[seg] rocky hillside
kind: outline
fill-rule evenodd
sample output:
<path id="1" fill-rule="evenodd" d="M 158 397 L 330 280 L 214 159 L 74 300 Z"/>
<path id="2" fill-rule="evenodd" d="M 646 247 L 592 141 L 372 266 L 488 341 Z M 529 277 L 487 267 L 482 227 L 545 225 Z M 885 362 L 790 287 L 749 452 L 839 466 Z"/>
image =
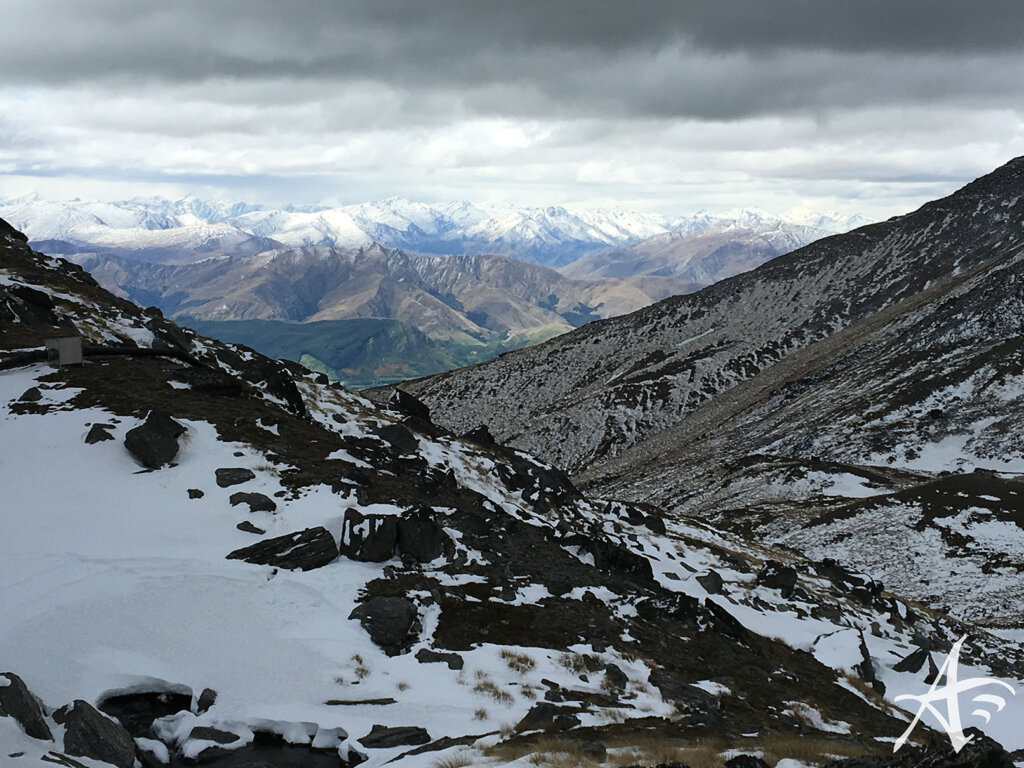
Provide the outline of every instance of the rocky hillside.
<path id="1" fill-rule="evenodd" d="M 107 288 L 138 303 L 153 306 L 217 338 L 248 343 L 267 354 L 305 361 L 336 379 L 359 386 L 426 375 L 485 360 L 507 350 L 542 341 L 594 319 L 622 314 L 694 286 L 673 278 L 641 276 L 625 279 L 585 281 L 571 280 L 550 269 L 500 256 L 422 256 L 375 245 L 362 249 L 344 250 L 322 246 L 291 249 L 279 247 L 254 254 L 213 258 L 187 264 L 162 264 L 121 256 L 80 254 L 73 257 Z M 304 326 L 281 328 L 280 323 Z"/>
<path id="2" fill-rule="evenodd" d="M 0 527 L 0 660 L 0 756 L 10 765 L 173 765 L 369 766 L 654 764 L 672 760 L 715 766 L 741 753 L 813 763 L 888 752 L 910 719 L 891 704 L 901 692 L 922 693 L 937 661 L 966 632 L 963 673 L 992 674 L 1019 686 L 1024 660 L 1014 644 L 896 597 L 833 560 L 808 561 L 650 506 L 587 498 L 557 469 L 493 441 L 486 429 L 458 438 L 435 424 L 423 404 L 405 395 L 380 408 L 303 369 L 198 336 L 107 292 L 76 265 L 31 251 L 23 237 L 0 222 Z M 61 368 L 47 366 L 41 344 L 53 336 L 82 338 L 86 362 Z M 1024 747 L 1017 723 L 1024 707 L 1013 699 L 986 731 L 1011 750 Z M 1010 758 L 997 744 L 978 737 L 956 764 L 1010 767 Z M 899 758 L 952 765 L 948 748 Z M 729 767 L 762 766 L 752 758 Z"/>
<path id="3" fill-rule="evenodd" d="M 909 597 L 989 625 L 1018 627 L 1022 624 L 1020 574 L 1024 572 L 1022 406 L 1024 402 L 1024 202 L 1024 160 L 1018 159 L 950 196 L 909 215 L 818 243 L 694 296 L 668 301 L 620 320 L 599 324 L 530 351 L 410 387 L 433 405 L 442 423 L 494 422 L 497 433 L 574 470 L 574 479 L 591 493 L 653 503 L 813 557 L 836 557 Z M 528 369 L 556 385 L 535 388 L 517 371 Z M 555 439 L 557 429 L 581 435 L 580 443 Z"/>
<path id="4" fill-rule="evenodd" d="M 1015 248 L 1024 242 L 1024 158 L 1019 158 L 947 198 L 927 204 L 914 213 L 819 241 L 692 295 L 675 297 L 625 317 L 594 323 L 536 347 L 503 356 L 486 364 L 409 384 L 407 388 L 432 406 L 439 422 L 457 430 L 488 423 L 500 440 L 535 453 L 574 473 L 599 460 L 617 455 L 674 424 L 725 393 L 813 343 L 870 318 L 900 303 L 937 300 L 973 275 L 1003 269 L 1015 261 Z M 948 318 L 949 325 L 962 322 L 965 332 L 986 327 L 987 318 Z"/>
<path id="5" fill-rule="evenodd" d="M 668 281 L 650 296 L 629 280 L 573 281 L 550 269 L 498 256 L 423 256 L 374 245 L 364 249 L 342 250 L 320 246 L 295 249 L 273 249 L 254 255 L 208 260 L 186 265 L 163 265 L 91 255 L 75 259 L 104 285 L 127 298 L 160 307 L 168 316 L 186 315 L 205 320 L 235 320 L 264 319 L 303 322 L 357 318 L 390 318 L 407 324 L 435 339 L 472 343 L 515 334 L 545 338 L 591 320 L 626 313 L 689 286 L 681 281 Z"/>

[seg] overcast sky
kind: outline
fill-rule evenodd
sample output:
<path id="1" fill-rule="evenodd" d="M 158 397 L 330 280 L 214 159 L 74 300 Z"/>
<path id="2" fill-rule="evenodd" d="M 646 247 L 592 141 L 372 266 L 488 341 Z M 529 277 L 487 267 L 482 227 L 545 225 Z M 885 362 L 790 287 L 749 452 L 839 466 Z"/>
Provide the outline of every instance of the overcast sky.
<path id="1" fill-rule="evenodd" d="M 214 196 L 268 203 L 356 202 L 394 196 L 423 200 L 505 200 L 522 204 L 616 205 L 670 215 L 754 205 L 779 213 L 795 204 L 879 217 L 909 211 L 1024 152 L 1024 3 L 952 0 L 716 0 L 712 2 L 593 0 L 367 0 L 361 2 L 282 0 L 4 0 L 0 69 L 0 198 L 37 191 L 48 197 L 115 199 L 146 194 Z"/>

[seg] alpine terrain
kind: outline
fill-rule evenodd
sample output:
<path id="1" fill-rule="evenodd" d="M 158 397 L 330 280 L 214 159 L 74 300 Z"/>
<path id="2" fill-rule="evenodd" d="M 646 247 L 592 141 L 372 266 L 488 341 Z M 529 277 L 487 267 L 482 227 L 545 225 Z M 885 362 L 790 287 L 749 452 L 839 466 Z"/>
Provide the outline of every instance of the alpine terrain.
<path id="1" fill-rule="evenodd" d="M 498 439 L 562 467 L 589 493 L 662 506 L 773 545 L 784 545 L 811 557 L 832 557 L 883 582 L 897 593 L 989 625 L 1020 627 L 1024 546 L 1022 410 L 1024 391 L 1024 158 L 1018 158 L 949 196 L 908 215 L 822 240 L 689 296 L 674 297 L 628 316 L 594 323 L 534 348 L 503 356 L 495 361 L 407 385 L 431 407 L 438 423 L 455 430 L 486 423 Z"/>
<path id="2" fill-rule="evenodd" d="M 753 209 L 670 220 L 617 210 L 532 209 L 453 203 L 433 206 L 396 199 L 339 208 L 264 210 L 248 204 L 145 198 L 114 203 L 56 202 L 25 198 L 0 204 L 0 214 L 26 231 L 34 248 L 64 256 L 87 268 L 108 290 L 142 304 L 157 306 L 164 314 L 216 338 L 249 344 L 262 352 L 299 361 L 351 386 L 360 387 L 422 376 L 489 359 L 503 352 L 543 341 L 593 320 L 626 314 L 672 295 L 689 293 L 854 223 L 851 219 L 796 210 L 781 219 Z M 541 264 L 564 264 L 561 274 Z"/>
<path id="3" fill-rule="evenodd" d="M 822 243 L 690 297 L 673 298 L 625 318 L 596 322 L 538 347 L 414 386 L 434 407 L 401 390 L 376 405 L 305 368 L 199 335 L 105 290 L 80 265 L 31 249 L 25 235 L 0 221 L 0 762 L 7 766 L 251 766 L 678 765 L 753 768 L 807 765 L 1012 766 L 1011 750 L 1024 749 L 1024 697 L 1015 698 L 958 754 L 923 722 L 894 758 L 892 748 L 914 719 L 896 699 L 925 693 L 961 637 L 960 673 L 1024 686 L 1024 653 L 959 609 L 911 602 L 850 565 L 859 554 L 836 526 L 921 510 L 928 527 L 978 542 L 968 557 L 1001 574 L 1016 565 L 1003 533 L 1016 521 L 1005 459 L 1016 459 L 1014 398 L 1021 371 L 1014 339 L 1020 161 L 917 214 Z M 813 509 L 851 485 L 873 491 L 859 506 L 822 507 L 817 551 L 767 544 L 764 526 Z M 1000 456 L 987 473 L 928 475 L 939 460 Z M 692 462 L 682 473 L 655 474 L 681 452 Z M 963 498 L 962 508 L 943 517 L 935 500 Z M 792 371 L 775 387 L 757 383 L 774 369 Z M 583 492 L 558 465 L 590 474 Z M 654 462 L 647 446 L 661 435 L 671 439 Z M 782 489 L 768 498 L 757 490 L 769 474 Z M 644 495 L 667 505 L 615 499 Z M 858 380 L 872 402 L 856 401 Z M 855 414 L 861 427 L 837 423 Z"/>

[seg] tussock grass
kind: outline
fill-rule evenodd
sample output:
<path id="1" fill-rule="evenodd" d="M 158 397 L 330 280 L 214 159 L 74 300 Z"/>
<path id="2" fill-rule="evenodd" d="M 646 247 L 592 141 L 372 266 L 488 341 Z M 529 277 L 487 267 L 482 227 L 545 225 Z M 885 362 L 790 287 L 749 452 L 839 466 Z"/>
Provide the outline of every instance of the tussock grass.
<path id="1" fill-rule="evenodd" d="M 500 655 L 509 669 L 520 673 L 524 673 L 534 669 L 536 665 L 535 660 L 530 656 L 524 653 L 512 651 L 507 649 L 501 649 Z"/>
<path id="2" fill-rule="evenodd" d="M 479 694 L 488 696 L 498 703 L 506 705 L 511 705 L 514 701 L 514 697 L 507 691 L 503 689 L 491 680 L 483 670 L 477 670 L 475 674 L 477 681 L 472 690 Z"/>

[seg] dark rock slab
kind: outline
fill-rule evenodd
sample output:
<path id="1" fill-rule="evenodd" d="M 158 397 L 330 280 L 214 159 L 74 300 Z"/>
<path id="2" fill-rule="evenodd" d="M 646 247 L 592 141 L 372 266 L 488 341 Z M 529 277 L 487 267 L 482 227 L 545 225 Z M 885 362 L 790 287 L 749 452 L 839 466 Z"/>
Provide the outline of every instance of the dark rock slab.
<path id="1" fill-rule="evenodd" d="M 548 702 L 539 702 L 532 707 L 519 723 L 515 726 L 515 730 L 520 732 L 533 730 L 554 731 L 567 730 L 579 726 L 581 721 L 571 709 L 560 707 Z"/>
<path id="2" fill-rule="evenodd" d="M 85 438 L 85 443 L 90 445 L 104 441 L 115 440 L 114 436 L 110 434 L 109 430 L 113 429 L 113 425 L 98 423 L 94 423 L 91 427 Z"/>
<path id="3" fill-rule="evenodd" d="M 70 755 L 86 757 L 110 763 L 118 768 L 133 768 L 135 759 L 135 744 L 129 732 L 116 720 L 101 713 L 85 701 L 75 700 L 67 710 L 65 716 L 65 751 Z"/>
<path id="4" fill-rule="evenodd" d="M 698 575 L 696 579 L 701 586 L 710 594 L 721 594 L 724 583 L 720 574 L 713 570 L 709 570 L 707 574 Z"/>
<path id="5" fill-rule="evenodd" d="M 242 521 L 236 525 L 236 528 L 241 531 L 258 535 L 262 535 L 266 533 L 266 531 L 256 526 L 249 521 Z"/>
<path id="6" fill-rule="evenodd" d="M 452 652 L 438 652 L 430 649 L 422 648 L 416 652 L 415 657 L 420 663 L 447 663 L 449 669 L 456 670 L 461 670 L 464 666 L 464 659 L 459 654 Z"/>
<path id="7" fill-rule="evenodd" d="M 251 470 L 247 468 L 219 468 L 215 470 L 217 486 L 224 488 L 243 483 L 255 479 L 255 473 Z"/>
<path id="8" fill-rule="evenodd" d="M 410 745 L 414 746 L 429 743 L 430 739 L 429 733 L 423 727 L 410 726 L 387 727 L 376 723 L 369 733 L 359 740 L 364 747 L 376 749 L 380 749 Z"/>
<path id="9" fill-rule="evenodd" d="M 150 469 L 158 469 L 172 462 L 179 450 L 177 439 L 185 430 L 182 425 L 163 414 L 152 410 L 143 424 L 128 431 L 125 436 L 124 445 L 139 463 Z"/>
<path id="10" fill-rule="evenodd" d="M 418 613 L 416 606 L 411 600 L 401 597 L 373 597 L 355 608 L 350 615 L 349 619 L 358 619 L 363 627 L 369 634 L 372 641 L 390 655 L 396 655 L 407 649 L 414 642 L 419 630 Z"/>
<path id="11" fill-rule="evenodd" d="M 921 670 L 930 657 L 929 651 L 923 648 L 918 648 L 899 661 L 892 669 L 897 672 L 911 672 L 915 673 Z"/>
<path id="12" fill-rule="evenodd" d="M 230 496 L 229 501 L 232 507 L 243 503 L 248 505 L 250 512 L 257 512 L 261 511 L 276 512 L 277 508 L 277 504 L 270 498 L 264 494 L 256 492 L 236 492 Z"/>
<path id="13" fill-rule="evenodd" d="M 190 739 L 209 741 L 219 744 L 230 744 L 238 741 L 240 737 L 236 733 L 229 732 L 206 726 L 197 726 L 192 728 L 189 734 Z"/>
<path id="14" fill-rule="evenodd" d="M 234 551 L 227 555 L 227 559 L 238 559 L 255 564 L 269 565 L 286 569 L 299 569 L 306 571 L 318 568 L 328 564 L 337 558 L 338 550 L 331 533 L 321 526 L 261 541 L 254 544 Z"/>
<path id="15" fill-rule="evenodd" d="M 44 718 L 40 703 L 27 687 L 23 680 L 17 675 L 9 672 L 0 674 L 0 716 L 9 716 L 19 723 L 27 735 L 37 739 L 52 740 L 53 736 Z"/>
<path id="16" fill-rule="evenodd" d="M 204 497 L 205 493 L 201 489 L 191 488 L 187 490 L 189 499 L 200 499 Z"/>
<path id="17" fill-rule="evenodd" d="M 378 698 L 354 700 L 330 699 L 325 702 L 325 705 L 334 706 L 349 706 L 372 705 L 383 706 L 396 704 L 397 700 L 393 698 L 387 697 L 385 698 Z"/>

